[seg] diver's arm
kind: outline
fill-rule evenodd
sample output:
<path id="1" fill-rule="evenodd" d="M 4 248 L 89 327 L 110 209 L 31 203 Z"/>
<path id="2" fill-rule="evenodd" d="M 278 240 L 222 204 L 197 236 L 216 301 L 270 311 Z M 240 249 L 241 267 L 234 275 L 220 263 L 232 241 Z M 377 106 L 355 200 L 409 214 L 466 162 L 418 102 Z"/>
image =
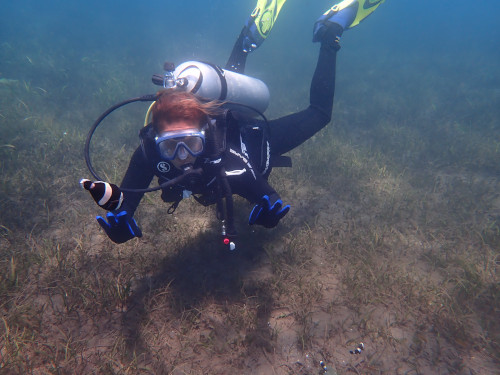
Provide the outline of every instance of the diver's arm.
<path id="1" fill-rule="evenodd" d="M 247 154 L 242 152 L 239 146 L 230 145 L 226 151 L 224 163 L 225 167 L 225 172 L 231 187 L 232 192 L 239 195 L 252 203 L 257 203 L 263 195 L 275 195 L 279 198 L 277 193 L 269 184 L 262 174 L 258 172 L 258 170 L 253 167 L 252 163 Z"/>
<path id="2" fill-rule="evenodd" d="M 249 216 L 249 225 L 256 224 L 261 225 L 267 228 L 274 228 L 284 216 L 291 210 L 289 205 L 284 205 L 279 195 L 269 184 L 264 176 L 252 168 L 250 163 L 247 159 L 243 160 L 241 154 L 232 152 L 232 156 L 226 160 L 226 174 L 233 193 L 237 194 L 255 204 Z"/>
<path id="3" fill-rule="evenodd" d="M 87 179 L 82 179 L 80 183 L 83 189 L 88 190 L 96 203 L 102 208 L 108 210 L 106 217 L 97 216 L 96 219 L 101 227 L 112 241 L 118 244 L 123 243 L 135 237 L 142 237 L 142 233 L 136 222 L 132 217 L 144 193 L 124 193 L 118 186 L 102 181 L 91 181 Z M 142 151 L 139 147 L 132 157 L 121 187 L 137 189 L 143 189 L 148 187 L 154 174 L 148 166 Z"/>
<path id="4" fill-rule="evenodd" d="M 249 17 L 238 38 L 233 48 L 230 58 L 226 64 L 225 69 L 240 73 L 244 72 L 246 60 L 248 53 L 258 48 L 264 41 L 270 33 L 286 0 L 258 0 L 256 6 Z"/>
<path id="5" fill-rule="evenodd" d="M 138 189 L 146 189 L 152 181 L 154 174 L 142 151 L 141 147 L 138 147 L 135 151 L 131 159 L 127 170 L 120 186 L 121 188 Z M 145 193 L 138 193 L 124 192 L 124 200 L 122 205 L 120 211 L 126 211 L 131 216 L 133 216 L 144 194 Z"/>
<path id="6" fill-rule="evenodd" d="M 246 199 L 255 204 L 249 215 L 249 225 L 261 225 L 267 228 L 274 228 L 279 222 L 290 210 L 290 205 L 284 205 L 278 193 L 272 188 L 264 177 L 259 172 L 254 175 L 247 171 L 246 173 L 229 180 L 234 193 L 236 193 Z"/>
<path id="7" fill-rule="evenodd" d="M 264 195 L 271 197 L 273 201 L 280 199 L 279 194 L 269 184 L 260 173 L 256 172 L 256 178 L 248 171 L 239 176 L 232 176 L 228 178 L 233 193 L 237 194 L 252 203 L 258 203 Z"/>

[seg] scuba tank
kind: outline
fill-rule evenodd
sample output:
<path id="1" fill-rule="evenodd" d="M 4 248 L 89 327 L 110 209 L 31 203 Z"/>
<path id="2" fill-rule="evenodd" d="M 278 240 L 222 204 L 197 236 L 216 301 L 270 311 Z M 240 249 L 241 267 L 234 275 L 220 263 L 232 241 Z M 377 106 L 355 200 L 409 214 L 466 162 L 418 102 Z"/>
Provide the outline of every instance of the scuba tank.
<path id="1" fill-rule="evenodd" d="M 258 113 L 254 110 L 245 111 L 243 107 L 250 107 L 264 113 L 268 106 L 270 97 L 269 91 L 265 83 L 258 79 L 223 69 L 213 64 L 202 62 L 192 61 L 188 61 L 181 64 L 176 68 L 173 63 L 165 63 L 164 67 L 165 71 L 164 75 L 153 75 L 153 83 L 168 88 L 174 88 L 187 91 L 209 100 L 218 100 L 226 103 L 225 107 L 232 108 L 232 103 L 236 103 L 240 106 L 235 107 L 238 111 L 248 112 L 249 115 L 254 116 Z"/>

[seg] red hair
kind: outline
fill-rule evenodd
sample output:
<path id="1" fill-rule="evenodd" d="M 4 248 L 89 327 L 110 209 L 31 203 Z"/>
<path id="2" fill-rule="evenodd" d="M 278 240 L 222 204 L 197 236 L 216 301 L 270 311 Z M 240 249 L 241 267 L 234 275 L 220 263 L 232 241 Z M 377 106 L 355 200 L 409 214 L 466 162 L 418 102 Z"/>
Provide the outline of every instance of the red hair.
<path id="1" fill-rule="evenodd" d="M 202 103 L 195 95 L 189 92 L 172 91 L 168 90 L 160 93 L 152 109 L 152 120 L 156 129 L 166 129 L 171 122 L 183 121 L 194 122 L 201 125 L 206 121 L 208 116 L 215 114 L 217 105 L 215 102 Z"/>

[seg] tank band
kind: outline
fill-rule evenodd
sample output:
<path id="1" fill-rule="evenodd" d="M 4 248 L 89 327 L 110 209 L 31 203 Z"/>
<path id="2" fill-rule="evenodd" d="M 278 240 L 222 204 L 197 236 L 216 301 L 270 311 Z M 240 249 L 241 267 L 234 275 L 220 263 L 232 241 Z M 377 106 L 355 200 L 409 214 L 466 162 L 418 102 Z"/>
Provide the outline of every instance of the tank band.
<path id="1" fill-rule="evenodd" d="M 218 66 L 214 64 L 207 62 L 203 62 L 206 64 L 212 67 L 216 72 L 219 77 L 221 85 L 221 91 L 220 96 L 218 100 L 222 101 L 226 99 L 228 90 L 227 81 L 225 77 L 224 70 Z"/>

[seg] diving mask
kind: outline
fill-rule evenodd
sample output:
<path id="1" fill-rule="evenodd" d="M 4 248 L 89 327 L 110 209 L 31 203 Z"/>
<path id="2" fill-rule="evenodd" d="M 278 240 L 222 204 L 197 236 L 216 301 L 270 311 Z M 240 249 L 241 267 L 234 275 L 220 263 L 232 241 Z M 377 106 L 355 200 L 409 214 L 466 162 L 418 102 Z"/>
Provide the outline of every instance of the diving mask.
<path id="1" fill-rule="evenodd" d="M 173 160 L 177 158 L 180 160 L 184 160 L 190 156 L 197 157 L 203 153 L 205 141 L 205 132 L 194 129 L 188 129 L 186 130 L 165 132 L 155 138 L 156 145 L 163 160 Z"/>

